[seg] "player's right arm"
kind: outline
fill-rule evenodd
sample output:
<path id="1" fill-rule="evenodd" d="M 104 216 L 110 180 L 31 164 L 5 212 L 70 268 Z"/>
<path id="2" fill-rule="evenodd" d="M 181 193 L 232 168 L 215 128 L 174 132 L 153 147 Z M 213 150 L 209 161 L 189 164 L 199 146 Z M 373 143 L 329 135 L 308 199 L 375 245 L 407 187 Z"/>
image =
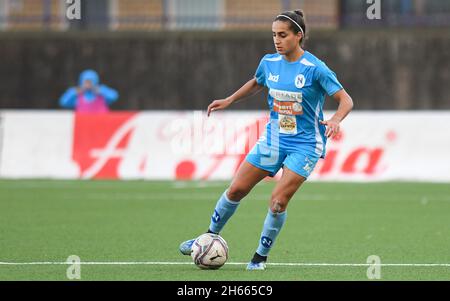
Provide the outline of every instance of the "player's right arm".
<path id="1" fill-rule="evenodd" d="M 264 88 L 258 84 L 256 78 L 253 78 L 243 85 L 243 86 L 230 96 L 224 99 L 215 100 L 208 106 L 207 113 L 208 118 L 212 111 L 222 110 L 226 108 L 233 103 L 242 100 L 259 92 Z"/>

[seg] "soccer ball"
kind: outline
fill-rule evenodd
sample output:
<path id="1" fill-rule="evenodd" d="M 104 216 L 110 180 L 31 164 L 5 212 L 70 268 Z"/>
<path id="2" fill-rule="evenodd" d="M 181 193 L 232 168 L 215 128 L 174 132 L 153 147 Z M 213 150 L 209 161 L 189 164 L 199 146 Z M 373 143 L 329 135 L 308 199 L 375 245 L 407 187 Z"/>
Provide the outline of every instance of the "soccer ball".
<path id="1" fill-rule="evenodd" d="M 199 268 L 204 269 L 218 269 L 224 265 L 228 258 L 228 247 L 226 241 L 220 236 L 215 234 L 207 233 L 199 236 L 194 242 L 192 246 L 192 251 L 191 255 L 195 263 Z"/>

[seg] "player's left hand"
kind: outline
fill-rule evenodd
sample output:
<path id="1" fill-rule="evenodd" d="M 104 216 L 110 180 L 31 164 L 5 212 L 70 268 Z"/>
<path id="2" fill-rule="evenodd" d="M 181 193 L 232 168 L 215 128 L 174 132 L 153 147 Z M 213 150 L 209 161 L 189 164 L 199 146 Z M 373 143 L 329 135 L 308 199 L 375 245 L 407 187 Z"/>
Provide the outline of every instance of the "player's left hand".
<path id="1" fill-rule="evenodd" d="M 320 121 L 320 123 L 327 126 L 325 134 L 327 138 L 334 138 L 338 133 L 339 135 L 340 127 L 339 122 L 332 119 L 325 121 Z"/>

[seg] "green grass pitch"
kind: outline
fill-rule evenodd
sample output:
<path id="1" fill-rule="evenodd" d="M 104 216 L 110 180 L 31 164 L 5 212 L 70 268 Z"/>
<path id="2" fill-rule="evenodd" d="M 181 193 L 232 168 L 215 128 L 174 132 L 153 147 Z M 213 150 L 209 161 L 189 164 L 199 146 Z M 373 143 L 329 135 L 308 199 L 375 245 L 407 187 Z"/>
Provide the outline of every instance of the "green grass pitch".
<path id="1" fill-rule="evenodd" d="M 66 271 L 69 266 L 64 263 L 70 254 L 79 256 L 82 262 L 101 263 L 81 265 L 81 280 L 367 280 L 367 266 L 325 265 L 304 265 L 309 264 L 366 264 L 368 255 L 378 255 L 381 260 L 381 280 L 450 280 L 450 184 L 388 182 L 384 183 L 331 183 L 307 182 L 294 196 L 288 208 L 288 219 L 269 257 L 269 263 L 298 263 L 293 266 L 269 265 L 266 271 L 245 271 L 245 265 L 231 263 L 246 263 L 256 249 L 274 182 L 263 181 L 246 197 L 221 234 L 228 243 L 230 251 L 229 263 L 215 271 L 200 270 L 193 264 L 163 264 L 168 263 L 190 263 L 192 258 L 180 255 L 178 248 L 180 242 L 198 235 L 207 230 L 212 212 L 218 197 L 226 188 L 229 182 L 208 182 L 91 181 L 1 180 L 0 188 L 0 280 L 67 280 Z M 441 264 L 434 266 L 386 266 L 382 264 Z"/>

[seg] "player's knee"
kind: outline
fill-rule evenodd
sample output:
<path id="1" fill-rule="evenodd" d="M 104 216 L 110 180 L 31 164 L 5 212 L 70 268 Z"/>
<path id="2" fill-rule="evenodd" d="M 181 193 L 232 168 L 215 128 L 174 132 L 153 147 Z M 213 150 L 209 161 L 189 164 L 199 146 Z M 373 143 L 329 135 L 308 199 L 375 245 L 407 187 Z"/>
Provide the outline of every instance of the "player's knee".
<path id="1" fill-rule="evenodd" d="M 274 213 L 281 213 L 285 211 L 287 206 L 287 202 L 284 202 L 276 198 L 273 198 L 271 202 L 270 210 Z"/>
<path id="2" fill-rule="evenodd" d="M 229 200 L 235 201 L 239 201 L 246 196 L 248 192 L 246 188 L 242 186 L 238 185 L 233 185 L 229 187 L 227 191 L 227 196 Z"/>

